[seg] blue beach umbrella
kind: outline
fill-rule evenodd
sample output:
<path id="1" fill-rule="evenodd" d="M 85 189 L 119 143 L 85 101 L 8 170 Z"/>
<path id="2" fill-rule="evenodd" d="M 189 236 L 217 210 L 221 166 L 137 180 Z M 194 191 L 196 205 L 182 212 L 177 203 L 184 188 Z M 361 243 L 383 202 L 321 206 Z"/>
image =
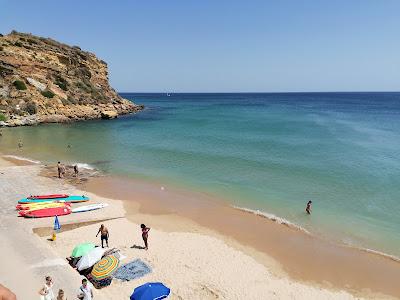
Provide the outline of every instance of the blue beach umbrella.
<path id="1" fill-rule="evenodd" d="M 155 282 L 151 283 L 147 283 L 136 288 L 130 298 L 130 300 L 158 300 L 162 299 L 167 298 L 170 293 L 170 289 L 163 284 L 159 282 Z"/>
<path id="2" fill-rule="evenodd" d="M 55 216 L 54 225 L 54 229 L 55 231 L 59 231 L 61 227 L 61 226 L 60 224 L 57 216 Z"/>

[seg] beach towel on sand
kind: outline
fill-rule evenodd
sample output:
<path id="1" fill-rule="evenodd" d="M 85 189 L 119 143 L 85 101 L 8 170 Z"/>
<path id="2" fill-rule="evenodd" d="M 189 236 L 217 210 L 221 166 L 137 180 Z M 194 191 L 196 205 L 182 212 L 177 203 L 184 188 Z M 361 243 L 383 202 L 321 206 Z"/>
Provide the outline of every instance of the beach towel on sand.
<path id="1" fill-rule="evenodd" d="M 118 268 L 114 274 L 113 275 L 114 278 L 117 278 L 124 281 L 129 281 L 134 279 L 139 278 L 151 272 L 151 268 L 142 261 L 139 259 L 137 259 L 133 261 Z"/>

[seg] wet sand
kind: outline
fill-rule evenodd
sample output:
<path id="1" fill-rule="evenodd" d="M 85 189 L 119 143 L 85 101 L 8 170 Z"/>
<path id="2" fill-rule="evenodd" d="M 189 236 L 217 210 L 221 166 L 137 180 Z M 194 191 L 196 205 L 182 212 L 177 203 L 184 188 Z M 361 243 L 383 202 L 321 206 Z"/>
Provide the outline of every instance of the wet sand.
<path id="1" fill-rule="evenodd" d="M 111 177 L 99 177 L 90 180 L 82 187 L 86 190 L 105 197 L 125 200 L 124 204 L 128 218 L 135 219 L 138 213 L 146 215 L 153 224 L 159 222 L 160 226 L 168 226 L 170 230 L 196 231 L 207 230 L 226 237 L 231 244 L 262 262 L 278 276 L 284 276 L 288 273 L 291 278 L 305 282 L 311 282 L 320 286 L 347 290 L 356 295 L 371 295 L 375 298 L 385 295 L 400 298 L 400 287 L 397 282 L 400 277 L 400 262 L 384 256 L 337 244 L 312 236 L 294 228 L 280 224 L 268 219 L 230 207 L 226 201 L 213 198 L 207 194 L 190 192 L 169 187 L 162 189 L 160 185 L 131 179 Z M 164 219 L 175 220 L 174 225 Z"/>
<path id="2" fill-rule="evenodd" d="M 84 192 L 80 189 L 71 185 L 68 180 L 42 176 L 44 167 L 39 165 L 1 167 L 0 192 L 4 196 L 0 198 L 1 220 L 0 232 L 3 242 L 0 246 L 0 255 L 7 258 L 6 268 L 0 269 L 0 278 L 5 284 L 18 294 L 19 299 L 34 299 L 45 275 L 51 275 L 55 281 L 55 289 L 64 288 L 68 299 L 74 299 L 76 291 L 82 277 L 67 264 L 66 258 L 77 244 L 84 242 L 92 242 L 99 245 L 100 239 L 95 235 L 99 227 L 99 222 L 104 223 L 110 232 L 110 246 L 119 248 L 126 257 L 123 263 L 139 258 L 153 268 L 151 274 L 129 282 L 114 280 L 109 287 L 94 291 L 96 299 L 128 299 L 134 288 L 146 282 L 161 281 L 171 288 L 171 299 L 191 299 L 195 300 L 218 299 L 355 299 L 352 295 L 342 290 L 323 288 L 293 280 L 282 274 L 278 277 L 271 258 L 268 267 L 259 262 L 255 251 L 246 252 L 248 249 L 226 236 L 221 235 L 187 218 L 181 217 L 176 214 L 162 214 L 162 208 L 155 214 L 144 214 L 139 212 L 140 206 L 139 202 L 115 200 L 119 193 L 113 192 L 114 199 L 101 197 L 95 194 Z M 96 202 L 109 203 L 108 207 L 101 210 L 67 215 L 59 217 L 63 230 L 57 234 L 57 241 L 49 241 L 48 230 L 53 224 L 54 218 L 28 219 L 18 217 L 14 207 L 17 200 L 30 193 L 39 194 L 57 192 L 72 194 L 86 194 L 91 198 L 90 203 Z M 149 240 L 150 246 L 148 251 L 143 250 L 139 224 L 143 222 L 151 227 Z M 13 265 L 24 273 L 9 272 Z M 136 195 L 140 199 L 143 195 L 138 187 Z M 21 279 L 29 284 L 21 285 Z M 156 195 L 158 191 L 151 189 Z M 183 199 L 173 199 L 178 202 Z"/>

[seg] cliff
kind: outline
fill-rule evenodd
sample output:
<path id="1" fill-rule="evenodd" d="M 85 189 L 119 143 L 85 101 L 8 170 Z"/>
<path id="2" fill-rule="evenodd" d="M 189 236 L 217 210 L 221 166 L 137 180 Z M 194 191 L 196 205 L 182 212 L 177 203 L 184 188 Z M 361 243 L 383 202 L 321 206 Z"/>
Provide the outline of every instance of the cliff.
<path id="1" fill-rule="evenodd" d="M 143 106 L 137 105 L 119 96 L 109 84 L 107 64 L 92 53 L 84 51 L 76 46 L 69 46 L 48 38 L 39 37 L 29 34 L 19 33 L 14 31 L 4 36 L 0 35 L 0 125 L 14 126 L 53 122 L 65 122 L 101 118 L 112 118 L 122 114 L 134 113 L 144 108 Z"/>

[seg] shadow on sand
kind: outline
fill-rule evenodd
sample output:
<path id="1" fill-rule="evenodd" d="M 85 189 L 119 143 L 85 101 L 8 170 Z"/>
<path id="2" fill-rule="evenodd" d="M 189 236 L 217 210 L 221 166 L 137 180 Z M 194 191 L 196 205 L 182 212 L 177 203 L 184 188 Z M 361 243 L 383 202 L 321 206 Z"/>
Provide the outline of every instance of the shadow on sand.
<path id="1" fill-rule="evenodd" d="M 137 245 L 132 245 L 134 246 L 129 247 L 133 249 L 137 249 L 144 250 L 145 248 L 145 247 Z"/>

